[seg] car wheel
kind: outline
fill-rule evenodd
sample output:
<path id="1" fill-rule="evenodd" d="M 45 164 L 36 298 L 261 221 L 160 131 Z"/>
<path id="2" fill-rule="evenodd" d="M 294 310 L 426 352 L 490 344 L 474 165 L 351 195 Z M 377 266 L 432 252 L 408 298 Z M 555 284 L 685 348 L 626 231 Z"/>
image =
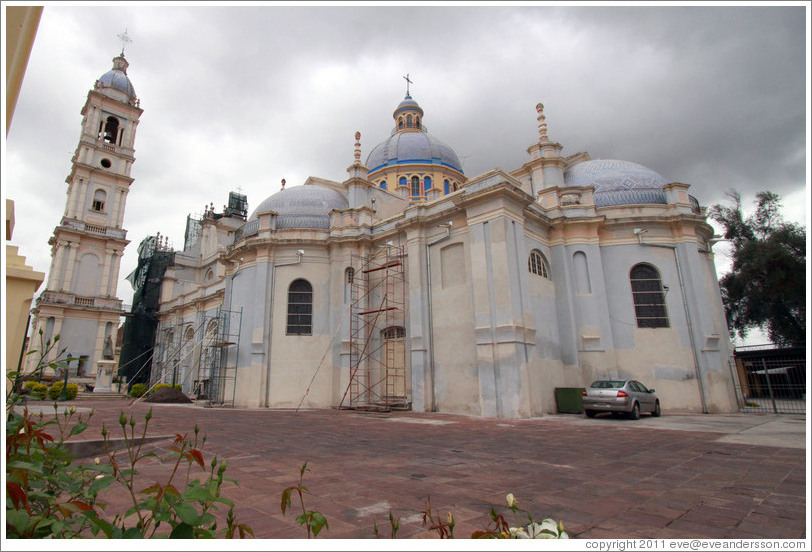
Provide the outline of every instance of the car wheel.
<path id="1" fill-rule="evenodd" d="M 596 411 L 587 409 L 587 410 L 584 411 L 586 416 L 589 418 L 594 418 L 596 415 Z"/>
<path id="2" fill-rule="evenodd" d="M 652 417 L 659 417 L 661 414 L 660 404 L 658 400 L 655 403 L 654 409 L 652 412 Z"/>
<path id="3" fill-rule="evenodd" d="M 629 418 L 633 420 L 638 420 L 640 417 L 640 410 L 639 405 L 638 403 L 634 403 L 633 407 L 630 413 L 629 414 Z"/>

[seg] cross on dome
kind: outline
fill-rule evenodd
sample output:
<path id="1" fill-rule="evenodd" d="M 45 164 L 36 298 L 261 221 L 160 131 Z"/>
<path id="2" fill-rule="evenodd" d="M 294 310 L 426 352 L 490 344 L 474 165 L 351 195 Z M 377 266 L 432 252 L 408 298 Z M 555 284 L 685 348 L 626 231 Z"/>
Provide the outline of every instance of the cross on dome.
<path id="1" fill-rule="evenodd" d="M 123 57 L 126 44 L 128 44 L 132 42 L 132 41 L 128 34 L 127 35 L 127 30 L 126 27 L 124 33 L 118 34 L 117 37 L 121 40 L 122 44 L 121 54 Z"/>
<path id="2" fill-rule="evenodd" d="M 406 80 L 407 84 L 407 88 L 406 95 L 409 96 L 410 94 L 409 89 L 409 85 L 414 82 L 409 79 L 409 73 L 407 73 L 407 75 L 403 77 Z"/>

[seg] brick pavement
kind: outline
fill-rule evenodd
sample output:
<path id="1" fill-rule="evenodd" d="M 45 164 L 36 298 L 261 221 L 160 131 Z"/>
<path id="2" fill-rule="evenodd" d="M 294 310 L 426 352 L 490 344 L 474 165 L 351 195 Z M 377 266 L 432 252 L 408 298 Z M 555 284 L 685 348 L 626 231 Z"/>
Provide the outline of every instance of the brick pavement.
<path id="1" fill-rule="evenodd" d="M 424 509 L 428 496 L 435 512 L 454 512 L 457 536 L 466 536 L 487 524 L 490 505 L 501 506 L 509 491 L 535 516 L 562 519 L 567 530 L 576 538 L 806 538 L 806 450 L 719 442 L 719 433 L 644 428 L 629 424 L 571 424 L 556 416 L 526 420 L 484 419 L 442 414 L 406 413 L 369 413 L 329 410 L 250 410 L 139 403 L 130 409 L 128 401 L 78 403 L 96 410 L 84 438 L 99 438 L 102 421 L 117 437 L 119 412 L 132 413 L 140 428 L 149 406 L 154 408 L 148 436 L 190 432 L 197 423 L 208 438 L 203 454 L 208 462 L 213 455 L 228 461 L 227 475 L 240 483 L 223 494 L 237 502 L 237 519 L 250 525 L 258 538 L 305 538 L 291 514 L 280 514 L 280 491 L 297 481 L 300 466 L 306 460 L 311 471 L 305 475 L 308 508 L 322 512 L 330 523 L 325 538 L 374 538 L 373 521 L 386 533 L 389 509 L 401 519 L 399 537 L 427 537 L 419 512 Z M 169 466 L 149 458 L 140 469 L 145 482 L 165 479 Z M 125 495 L 106 496 L 112 507 L 126 505 Z M 167 452 L 167 441 L 148 445 L 160 454 Z"/>

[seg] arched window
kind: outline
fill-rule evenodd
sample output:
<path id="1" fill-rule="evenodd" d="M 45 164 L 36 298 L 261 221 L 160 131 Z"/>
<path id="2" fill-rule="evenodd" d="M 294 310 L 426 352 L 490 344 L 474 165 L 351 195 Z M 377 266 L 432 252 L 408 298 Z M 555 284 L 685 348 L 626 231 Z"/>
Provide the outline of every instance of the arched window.
<path id="1" fill-rule="evenodd" d="M 413 125 L 413 119 L 411 114 L 409 114 L 408 116 L 407 114 L 406 123 L 408 128 L 411 128 Z"/>
<path id="2" fill-rule="evenodd" d="M 305 280 L 298 279 L 291 283 L 288 292 L 288 306 L 287 335 L 312 335 L 312 328 L 313 293 L 311 284 Z"/>
<path id="3" fill-rule="evenodd" d="M 214 280 L 214 276 L 215 274 L 213 268 L 209 268 L 206 272 L 204 278 L 206 282 L 210 282 Z"/>
<path id="4" fill-rule="evenodd" d="M 432 181 L 431 177 L 427 176 L 425 177 L 424 178 L 424 190 L 427 191 L 431 189 L 432 187 Z"/>
<path id="5" fill-rule="evenodd" d="M 448 179 L 444 180 L 444 194 L 447 195 L 450 193 L 451 189 L 450 183 Z"/>
<path id="6" fill-rule="evenodd" d="M 94 194 L 91 210 L 99 212 L 103 212 L 104 210 L 106 199 L 106 192 L 101 189 L 97 189 Z"/>
<path id="7" fill-rule="evenodd" d="M 420 180 L 418 176 L 413 176 L 411 179 L 411 195 L 416 197 L 421 195 L 420 184 Z"/>
<path id="8" fill-rule="evenodd" d="M 549 279 L 549 266 L 543 254 L 537 249 L 533 249 L 530 254 L 528 261 L 528 268 L 531 273 Z"/>
<path id="9" fill-rule="evenodd" d="M 404 118 L 400 117 L 398 119 L 398 128 L 403 128 L 404 124 L 403 119 Z"/>
<path id="10" fill-rule="evenodd" d="M 387 188 L 386 181 L 381 181 L 380 184 L 380 188 L 386 190 Z"/>
<path id="11" fill-rule="evenodd" d="M 206 331 L 205 337 L 208 345 L 209 344 L 216 342 L 218 331 L 218 323 L 216 319 L 212 319 L 207 326 Z"/>
<path id="12" fill-rule="evenodd" d="M 420 120 L 419 116 L 416 116 L 415 119 L 415 126 L 416 128 L 420 128 Z"/>
<path id="13" fill-rule="evenodd" d="M 100 137 L 103 141 L 108 143 L 115 144 L 117 139 L 118 134 L 119 122 L 117 118 L 112 116 L 109 116 L 104 124 L 103 133 Z"/>
<path id="14" fill-rule="evenodd" d="M 407 186 L 407 181 L 406 177 L 400 177 L 399 181 L 399 185 L 405 187 Z"/>
<path id="15" fill-rule="evenodd" d="M 656 268 L 647 264 L 637 264 L 630 270 L 630 278 L 632 294 L 638 328 L 652 328 L 669 327 L 669 323 L 665 303 L 665 295 L 660 276 Z"/>
<path id="16" fill-rule="evenodd" d="M 351 299 L 352 295 L 352 285 L 354 280 L 355 272 L 354 268 L 350 267 L 345 269 L 344 288 L 344 299 L 345 303 Z"/>

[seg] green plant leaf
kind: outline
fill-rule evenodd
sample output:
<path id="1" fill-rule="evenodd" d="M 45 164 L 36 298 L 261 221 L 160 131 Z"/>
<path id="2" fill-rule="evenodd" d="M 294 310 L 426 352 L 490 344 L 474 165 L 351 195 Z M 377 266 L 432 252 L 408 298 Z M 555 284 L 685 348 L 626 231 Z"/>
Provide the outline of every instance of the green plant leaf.
<path id="1" fill-rule="evenodd" d="M 88 427 L 86 423 L 82 422 L 78 423 L 72 427 L 69 433 L 70 436 L 76 435 L 85 431 Z"/>
<path id="2" fill-rule="evenodd" d="M 317 512 L 309 512 L 310 516 L 309 523 L 313 531 L 314 537 L 318 535 L 320 531 L 324 528 L 329 528 L 328 523 L 326 519 L 321 513 Z"/>
<path id="3" fill-rule="evenodd" d="M 113 475 L 115 472 L 113 466 L 106 464 L 101 464 L 97 465 L 93 464 L 93 465 L 84 466 L 85 469 L 99 472 L 104 474 Z"/>
<path id="4" fill-rule="evenodd" d="M 6 463 L 6 470 L 15 469 L 20 469 L 33 472 L 39 474 L 43 474 L 42 467 L 32 463 L 19 460 L 12 460 Z"/>
<path id="5" fill-rule="evenodd" d="M 108 538 L 114 538 L 114 534 L 117 532 L 113 529 L 119 529 L 106 521 L 99 518 L 95 511 L 86 511 L 84 513 L 85 517 L 89 519 L 93 525 L 97 530 L 101 530 Z M 120 532 L 120 528 L 118 531 Z"/>
<path id="6" fill-rule="evenodd" d="M 142 530 L 138 527 L 133 527 L 124 531 L 122 537 L 126 539 L 140 539 L 144 538 Z"/>
<path id="7" fill-rule="evenodd" d="M 25 536 L 27 525 L 30 518 L 28 514 L 25 510 L 6 509 L 6 527 L 8 536 Z M 10 529 L 14 529 L 14 531 L 10 531 Z"/>
<path id="8" fill-rule="evenodd" d="M 108 487 L 111 483 L 115 481 L 115 478 L 111 476 L 105 476 L 98 479 L 95 479 L 88 488 L 88 492 L 92 494 L 98 493 L 99 491 Z"/>
<path id="9" fill-rule="evenodd" d="M 170 535 L 170 539 L 193 539 L 195 535 L 192 525 L 184 523 L 180 523 L 173 529 Z"/>
<path id="10" fill-rule="evenodd" d="M 226 498 L 222 497 L 217 497 L 212 500 L 215 502 L 222 503 L 232 508 L 234 507 L 234 503 L 230 500 Z"/>
<path id="11" fill-rule="evenodd" d="M 199 517 L 194 507 L 188 504 L 179 501 L 178 503 L 172 504 L 172 508 L 183 522 L 191 526 L 196 525 Z"/>
<path id="12" fill-rule="evenodd" d="M 209 491 L 201 487 L 189 487 L 181 496 L 182 500 L 189 501 L 204 501 L 211 500 L 213 497 Z"/>

